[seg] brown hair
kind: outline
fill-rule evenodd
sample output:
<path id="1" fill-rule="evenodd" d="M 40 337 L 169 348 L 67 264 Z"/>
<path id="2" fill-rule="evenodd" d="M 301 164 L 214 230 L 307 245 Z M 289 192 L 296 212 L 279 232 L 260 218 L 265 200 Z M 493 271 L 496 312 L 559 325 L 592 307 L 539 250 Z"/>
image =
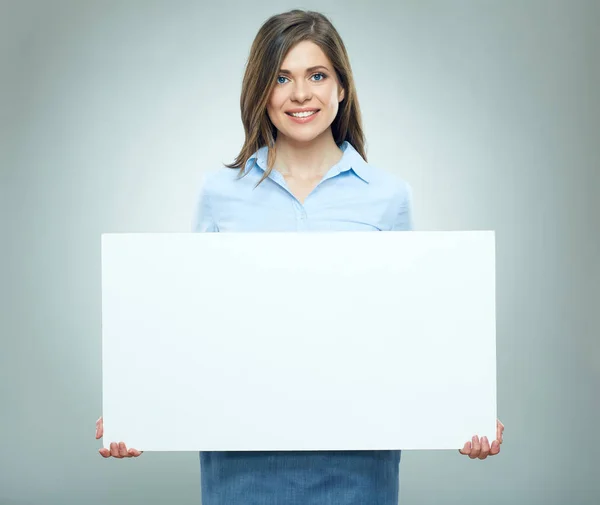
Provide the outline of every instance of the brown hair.
<path id="1" fill-rule="evenodd" d="M 349 60 L 343 41 L 329 19 L 317 12 L 295 9 L 271 17 L 263 24 L 255 38 L 251 47 L 242 84 L 242 89 L 240 101 L 241 117 L 245 132 L 245 139 L 243 147 L 233 163 L 224 165 L 229 168 L 239 168 L 241 176 L 246 161 L 257 150 L 265 145 L 269 146 L 268 167 L 259 184 L 271 173 L 275 158 L 275 142 L 277 131 L 267 114 L 267 105 L 283 60 L 290 49 L 301 41 L 310 40 L 320 47 L 332 63 L 341 86 L 345 91 L 345 97 L 339 105 L 338 112 L 331 126 L 334 139 L 337 145 L 341 145 L 344 141 L 348 141 L 366 161 L 365 143 L 360 110 Z"/>

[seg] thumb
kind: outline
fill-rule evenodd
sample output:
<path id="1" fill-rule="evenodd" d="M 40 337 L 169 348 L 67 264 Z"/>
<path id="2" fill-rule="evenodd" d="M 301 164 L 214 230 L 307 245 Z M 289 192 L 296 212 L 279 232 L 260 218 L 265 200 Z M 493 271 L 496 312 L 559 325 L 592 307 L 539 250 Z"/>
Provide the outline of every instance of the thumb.
<path id="1" fill-rule="evenodd" d="M 96 439 L 98 439 L 102 437 L 103 435 L 103 422 L 101 417 L 96 423 Z"/>
<path id="2" fill-rule="evenodd" d="M 464 449 L 459 449 L 459 453 L 465 455 L 469 455 L 471 451 L 471 442 L 466 442 L 463 448 Z"/>

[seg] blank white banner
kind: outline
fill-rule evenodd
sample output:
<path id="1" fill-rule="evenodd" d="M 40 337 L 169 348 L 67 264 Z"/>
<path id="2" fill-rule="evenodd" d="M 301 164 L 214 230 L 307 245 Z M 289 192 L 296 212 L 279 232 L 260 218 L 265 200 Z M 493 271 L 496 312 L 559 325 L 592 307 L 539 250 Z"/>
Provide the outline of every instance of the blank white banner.
<path id="1" fill-rule="evenodd" d="M 139 450 L 153 451 L 459 449 L 474 435 L 496 439 L 495 239 L 494 231 L 418 232 L 102 234 L 102 330 L 104 446 L 121 441 Z"/>

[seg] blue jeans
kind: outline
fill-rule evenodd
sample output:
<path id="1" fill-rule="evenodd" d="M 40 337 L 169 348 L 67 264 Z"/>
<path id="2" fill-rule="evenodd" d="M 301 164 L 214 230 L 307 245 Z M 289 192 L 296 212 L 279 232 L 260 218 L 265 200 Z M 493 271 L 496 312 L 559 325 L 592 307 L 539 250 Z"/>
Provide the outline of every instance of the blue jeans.
<path id="1" fill-rule="evenodd" d="M 252 452 L 200 452 L 202 505 L 398 505 L 400 451 L 334 451 Z"/>

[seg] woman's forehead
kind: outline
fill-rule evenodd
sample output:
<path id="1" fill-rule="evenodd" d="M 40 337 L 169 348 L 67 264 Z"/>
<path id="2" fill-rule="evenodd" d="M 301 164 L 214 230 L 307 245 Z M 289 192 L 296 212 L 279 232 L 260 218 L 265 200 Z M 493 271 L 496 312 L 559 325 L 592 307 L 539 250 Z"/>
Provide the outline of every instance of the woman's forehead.
<path id="1" fill-rule="evenodd" d="M 281 66 L 282 70 L 287 70 L 292 72 L 303 71 L 310 67 L 323 66 L 331 68 L 331 63 L 327 56 L 318 45 L 311 41 L 302 41 L 291 48 L 283 59 Z"/>

